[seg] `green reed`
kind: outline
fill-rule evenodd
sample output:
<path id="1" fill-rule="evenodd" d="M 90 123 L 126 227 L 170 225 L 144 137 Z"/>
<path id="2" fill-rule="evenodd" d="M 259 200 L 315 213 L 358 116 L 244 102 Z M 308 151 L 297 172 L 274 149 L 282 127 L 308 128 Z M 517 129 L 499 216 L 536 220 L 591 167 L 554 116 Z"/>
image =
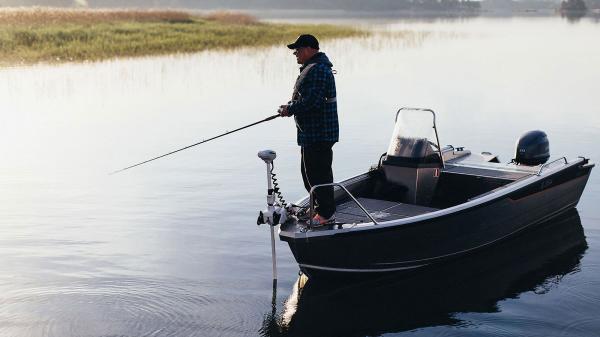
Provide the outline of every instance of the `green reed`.
<path id="1" fill-rule="evenodd" d="M 119 57 L 129 57 L 164 54 L 185 53 L 217 49 L 231 49 L 243 47 L 258 47 L 285 43 L 293 40 L 301 33 L 309 32 L 323 39 L 368 35 L 367 32 L 347 26 L 280 24 L 259 22 L 246 15 L 227 13 L 200 17 L 174 12 L 172 16 L 157 13 L 145 15 L 143 11 L 137 11 L 133 14 L 126 11 L 111 11 L 112 16 L 98 10 L 102 15 L 90 14 L 91 11 L 82 11 L 81 17 L 69 11 L 63 18 L 53 10 L 45 17 L 43 11 L 34 16 L 24 17 L 15 19 L 13 14 L 12 20 L 0 20 L 0 59 L 3 64 L 27 64 L 39 62 L 60 62 L 98 60 Z"/>

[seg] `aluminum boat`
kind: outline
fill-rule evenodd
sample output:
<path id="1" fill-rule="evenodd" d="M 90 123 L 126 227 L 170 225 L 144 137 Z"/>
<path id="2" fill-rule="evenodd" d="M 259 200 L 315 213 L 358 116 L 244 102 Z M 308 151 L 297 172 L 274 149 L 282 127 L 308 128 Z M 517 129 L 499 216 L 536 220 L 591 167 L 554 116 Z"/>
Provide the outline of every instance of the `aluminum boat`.
<path id="1" fill-rule="evenodd" d="M 521 293 L 532 292 L 539 293 L 557 285 L 564 277 L 578 272 L 582 258 L 588 247 L 577 210 L 573 209 L 557 217 L 523 231 L 520 235 L 482 251 L 420 272 L 403 275 L 390 275 L 351 282 L 314 282 L 302 275 L 293 286 L 280 315 L 263 315 L 271 319 L 262 326 L 277 326 L 291 336 L 355 336 L 359 331 L 361 336 L 376 336 L 442 325 L 456 325 L 461 320 L 455 316 L 457 312 L 494 313 L 498 311 L 499 302 L 509 298 L 519 297 Z"/>
<path id="2" fill-rule="evenodd" d="M 316 188 L 334 188 L 336 206 L 336 222 L 326 226 L 312 227 L 297 217 L 291 217 L 279 228 L 279 237 L 288 244 L 302 272 L 311 277 L 338 277 L 412 271 L 431 266 L 472 253 L 517 234 L 527 228 L 556 216 L 576 206 L 582 194 L 594 164 L 584 157 L 572 158 L 561 157 L 549 161 L 549 145 L 546 134 L 541 131 L 530 131 L 518 140 L 515 158 L 507 163 L 501 163 L 498 156 L 488 152 L 474 153 L 462 147 L 440 146 L 434 111 L 427 109 L 401 108 L 397 113 L 394 130 L 388 150 L 370 170 L 338 183 L 314 186 L 310 194 L 296 203 L 312 215 L 314 204 L 312 196 Z"/>

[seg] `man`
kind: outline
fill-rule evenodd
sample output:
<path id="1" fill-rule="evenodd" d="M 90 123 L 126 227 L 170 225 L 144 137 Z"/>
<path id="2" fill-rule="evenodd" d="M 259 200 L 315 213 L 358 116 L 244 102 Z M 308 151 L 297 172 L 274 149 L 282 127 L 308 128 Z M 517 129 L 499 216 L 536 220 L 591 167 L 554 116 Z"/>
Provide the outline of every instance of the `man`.
<path id="1" fill-rule="evenodd" d="M 307 34 L 299 36 L 294 43 L 287 45 L 288 49 L 293 49 L 298 64 L 301 64 L 300 73 L 295 84 L 292 99 L 288 104 L 280 106 L 279 112 L 281 116 L 294 116 L 297 129 L 297 141 L 301 149 L 301 171 L 305 188 L 309 191 L 314 185 L 333 183 L 332 162 L 333 156 L 332 147 L 339 139 L 339 127 L 338 123 L 335 82 L 332 71 L 332 64 L 324 53 L 319 52 L 319 41 L 312 35 Z M 335 207 L 333 187 L 323 187 L 315 189 L 316 215 L 308 222 L 314 226 L 324 225 L 334 222 Z"/>

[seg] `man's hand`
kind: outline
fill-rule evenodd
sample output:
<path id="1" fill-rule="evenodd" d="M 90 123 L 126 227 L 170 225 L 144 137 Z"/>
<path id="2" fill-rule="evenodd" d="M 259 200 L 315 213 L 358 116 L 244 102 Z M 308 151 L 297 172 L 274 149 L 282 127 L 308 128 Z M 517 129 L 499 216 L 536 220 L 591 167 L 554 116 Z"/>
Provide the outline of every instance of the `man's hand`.
<path id="1" fill-rule="evenodd" d="M 288 106 L 286 105 L 281 105 L 278 110 L 279 115 L 283 117 L 288 117 L 291 115 L 288 112 Z"/>

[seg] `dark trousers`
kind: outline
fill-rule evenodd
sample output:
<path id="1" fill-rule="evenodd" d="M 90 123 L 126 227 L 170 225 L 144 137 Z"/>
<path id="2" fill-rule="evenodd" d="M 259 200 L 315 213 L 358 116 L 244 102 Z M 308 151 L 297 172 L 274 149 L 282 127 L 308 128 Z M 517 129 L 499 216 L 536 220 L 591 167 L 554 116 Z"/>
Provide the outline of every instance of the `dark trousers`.
<path id="1" fill-rule="evenodd" d="M 333 182 L 332 164 L 333 154 L 332 147 L 334 143 L 330 142 L 320 142 L 301 147 L 301 171 L 305 189 L 310 192 L 311 187 L 316 185 L 329 183 Z M 313 195 L 315 198 L 316 212 L 327 219 L 335 213 L 335 207 L 333 187 L 328 187 L 321 187 L 316 189 Z"/>

